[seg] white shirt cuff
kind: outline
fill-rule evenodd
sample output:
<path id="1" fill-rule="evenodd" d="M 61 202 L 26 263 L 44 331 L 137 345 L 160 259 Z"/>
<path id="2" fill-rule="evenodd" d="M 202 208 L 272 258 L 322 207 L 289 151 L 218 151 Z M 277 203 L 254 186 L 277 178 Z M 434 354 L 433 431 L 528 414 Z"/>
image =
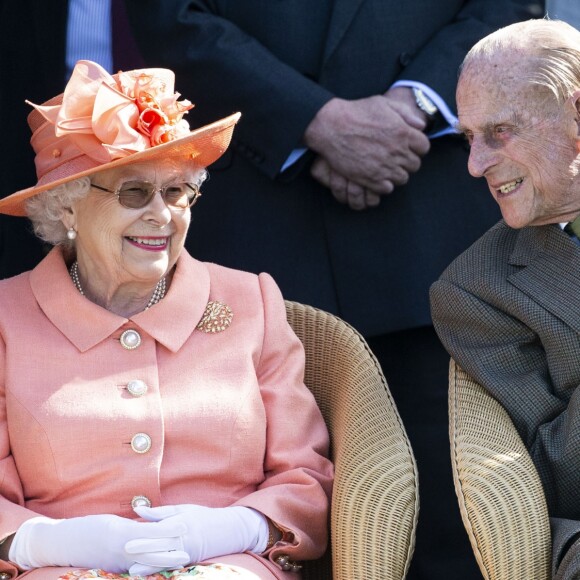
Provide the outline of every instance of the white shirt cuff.
<path id="1" fill-rule="evenodd" d="M 434 138 L 449 134 L 455 134 L 459 132 L 456 128 L 458 124 L 458 119 L 438 93 L 423 83 L 416 81 L 401 80 L 394 83 L 390 88 L 394 88 L 399 86 L 414 87 L 422 90 L 433 102 L 437 107 L 439 111 L 447 122 L 448 126 L 435 132 L 428 134 L 429 138 Z"/>
<path id="2" fill-rule="evenodd" d="M 455 134 L 459 132 L 456 128 L 458 124 L 458 120 L 446 103 L 437 92 L 421 82 L 415 81 L 400 80 L 393 84 L 391 88 L 399 86 L 415 87 L 421 89 L 434 103 L 449 125 L 435 132 L 429 134 L 429 138 L 436 138 L 448 134 Z M 280 171 L 283 172 L 299 160 L 306 152 L 308 148 L 299 148 L 292 151 L 284 163 Z"/>

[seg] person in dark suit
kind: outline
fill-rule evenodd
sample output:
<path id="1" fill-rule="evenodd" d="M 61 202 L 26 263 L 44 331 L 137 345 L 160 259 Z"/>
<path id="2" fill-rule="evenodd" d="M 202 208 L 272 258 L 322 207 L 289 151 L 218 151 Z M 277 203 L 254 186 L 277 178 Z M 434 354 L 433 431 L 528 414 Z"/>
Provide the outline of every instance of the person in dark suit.
<path id="1" fill-rule="evenodd" d="M 484 177 L 501 210 L 503 219 L 453 263 L 431 290 L 433 317 L 438 334 L 453 357 L 505 407 L 528 449 L 542 481 L 553 526 L 553 574 L 559 580 L 580 579 L 580 387 L 580 239 L 580 32 L 562 21 L 538 20 L 515 24 L 499 31 L 478 43 L 466 58 L 458 85 L 457 98 L 460 124 L 470 143 L 469 172 L 476 177 Z"/>
<path id="2" fill-rule="evenodd" d="M 11 135 L 12 139 L 1 139 L 0 154 L 2 161 L 2 172 L 0 178 L 0 197 L 4 197 L 25 187 L 35 180 L 34 157 L 30 142 L 30 130 L 26 122 L 27 115 L 32 111 L 25 99 L 40 103 L 63 91 L 65 80 L 65 65 L 67 6 L 67 0 L 56 0 L 49 2 L 38 0 L 5 0 L 0 5 L 0 19 L 2 30 L 0 37 L 0 68 L 3 78 L 0 94 L 0 108 L 5 135 Z M 0 219 L 0 278 L 8 277 L 33 268 L 45 254 L 45 246 L 32 232 L 30 221 L 2 215 Z"/>
<path id="3" fill-rule="evenodd" d="M 181 81 L 179 88 L 197 104 L 189 116 L 198 124 L 229 112 L 243 112 L 231 149 L 212 169 L 205 206 L 197 208 L 186 246 L 203 259 L 254 272 L 271 272 L 287 297 L 340 315 L 364 334 L 381 363 L 414 447 L 421 480 L 421 509 L 416 552 L 410 578 L 474 579 L 479 575 L 456 507 L 449 461 L 446 400 L 448 356 L 432 330 L 427 290 L 446 265 L 500 217 L 487 192 L 466 173 L 466 144 L 450 128 L 458 65 L 471 45 L 497 27 L 529 15 L 511 0 L 411 0 L 404 2 L 377 0 L 248 0 L 240 3 L 223 0 L 127 0 L 128 13 L 147 64 L 173 67 Z M 447 134 L 428 141 L 427 135 Z"/>
<path id="4" fill-rule="evenodd" d="M 0 177 L 0 199 L 23 188 L 36 179 L 33 150 L 30 146 L 31 133 L 26 118 L 32 109 L 25 101 L 41 103 L 64 90 L 65 83 L 77 58 L 91 58 L 101 63 L 109 72 L 113 68 L 137 68 L 142 64 L 126 25 L 123 31 L 124 5 L 122 1 L 110 0 L 95 3 L 90 0 L 3 0 L 0 4 L 0 67 L 3 77 L 0 93 L 0 113 L 5 134 L 12 138 L 1 140 L 0 147 L 2 170 Z M 29 221 L 0 214 L 0 280 L 32 269 L 50 249 L 34 235 Z"/>

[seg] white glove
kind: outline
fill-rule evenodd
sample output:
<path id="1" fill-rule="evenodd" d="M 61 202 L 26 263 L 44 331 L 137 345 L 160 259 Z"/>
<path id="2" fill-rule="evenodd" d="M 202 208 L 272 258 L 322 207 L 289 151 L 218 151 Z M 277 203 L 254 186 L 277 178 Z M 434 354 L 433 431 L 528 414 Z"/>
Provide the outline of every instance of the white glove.
<path id="1" fill-rule="evenodd" d="M 49 566 L 71 566 L 83 568 L 100 568 L 106 571 L 116 573 L 126 572 L 144 555 L 138 551 L 139 543 L 146 539 L 147 550 L 155 551 L 155 560 L 161 568 L 178 568 L 187 564 L 189 560 L 188 553 L 176 551 L 167 552 L 165 548 L 170 540 L 183 533 L 183 527 L 170 522 L 150 523 L 140 522 L 113 515 L 92 515 L 88 516 L 58 520 L 45 517 L 35 517 L 25 522 L 18 528 L 9 552 L 9 559 L 25 570 Z M 130 554 L 124 548 L 129 541 L 134 541 L 133 550 Z"/>
<path id="2" fill-rule="evenodd" d="M 175 549 L 179 553 L 186 552 L 188 556 L 187 564 L 194 564 L 211 558 L 248 551 L 260 553 L 266 549 L 269 533 L 267 519 L 260 513 L 250 508 L 239 506 L 223 508 L 211 508 L 189 504 L 155 507 L 140 506 L 133 509 L 137 514 L 147 520 L 182 528 L 182 533 L 166 546 L 167 550 Z M 157 558 L 157 553 L 150 549 L 146 539 L 128 541 L 124 549 L 130 554 L 135 550 L 141 553 L 140 561 L 130 567 L 129 572 L 133 576 L 138 575 L 142 576 L 154 573 L 167 566 Z"/>

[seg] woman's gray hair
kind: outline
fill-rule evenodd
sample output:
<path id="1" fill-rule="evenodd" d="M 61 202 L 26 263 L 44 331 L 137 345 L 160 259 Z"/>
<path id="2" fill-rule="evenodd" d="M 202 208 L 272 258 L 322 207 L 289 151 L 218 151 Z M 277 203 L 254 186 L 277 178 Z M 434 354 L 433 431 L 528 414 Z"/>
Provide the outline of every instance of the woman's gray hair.
<path id="1" fill-rule="evenodd" d="M 84 197 L 89 192 L 91 182 L 89 177 L 83 177 L 65 183 L 53 189 L 47 190 L 30 198 L 26 203 L 27 214 L 32 222 L 35 234 L 41 239 L 53 245 L 67 245 L 72 246 L 72 242 L 66 236 L 67 231 L 62 221 L 64 211 L 71 206 L 73 202 Z"/>
<path id="2" fill-rule="evenodd" d="M 27 214 L 32 222 L 35 234 L 41 239 L 53 245 L 61 245 L 72 249 L 75 244 L 67 238 L 67 231 L 61 220 L 66 209 L 71 207 L 74 202 L 84 197 L 89 192 L 91 184 L 91 178 L 86 176 L 65 183 L 55 188 L 47 190 L 30 198 L 26 203 Z M 197 168 L 186 172 L 190 182 L 199 188 L 208 176 L 206 169 Z"/>
<path id="3" fill-rule="evenodd" d="M 548 90 L 560 105 L 565 102 L 580 85 L 580 32 L 566 22 L 546 18 L 516 23 L 500 29 L 481 40 L 469 51 L 462 66 L 463 71 L 473 63 L 477 66 L 477 61 L 482 59 L 490 61 L 496 58 L 506 50 L 511 50 L 522 55 L 522 72 L 530 83 Z M 523 67 L 524 62 L 530 63 Z"/>

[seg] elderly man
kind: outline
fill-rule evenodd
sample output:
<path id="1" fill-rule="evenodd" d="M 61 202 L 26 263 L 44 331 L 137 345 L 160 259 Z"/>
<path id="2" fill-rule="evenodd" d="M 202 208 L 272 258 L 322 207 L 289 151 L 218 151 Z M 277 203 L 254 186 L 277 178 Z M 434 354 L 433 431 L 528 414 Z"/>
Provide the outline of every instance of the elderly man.
<path id="1" fill-rule="evenodd" d="M 464 61 L 457 91 L 457 100 L 460 126 L 471 146 L 468 168 L 472 176 L 485 178 L 504 218 L 453 263 L 431 289 L 432 310 L 436 329 L 445 346 L 458 363 L 496 397 L 508 411 L 529 450 L 543 482 L 553 526 L 554 538 L 553 566 L 556 579 L 580 579 L 580 242 L 573 231 L 580 233 L 580 139 L 580 32 L 563 22 L 539 20 L 515 24 L 495 32 L 475 45 Z"/>

